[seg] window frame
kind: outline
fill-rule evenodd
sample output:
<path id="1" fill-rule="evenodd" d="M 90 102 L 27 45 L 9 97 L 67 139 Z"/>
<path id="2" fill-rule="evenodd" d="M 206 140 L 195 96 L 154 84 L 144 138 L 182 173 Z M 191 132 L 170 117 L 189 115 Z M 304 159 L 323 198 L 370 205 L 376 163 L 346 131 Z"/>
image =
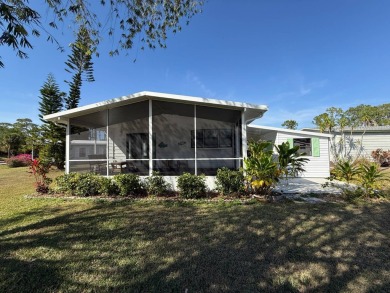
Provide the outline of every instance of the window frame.
<path id="1" fill-rule="evenodd" d="M 293 146 L 299 146 L 299 151 L 306 154 L 303 156 L 312 156 L 313 153 L 312 138 L 292 138 L 293 142 Z M 297 140 L 300 141 L 307 140 L 310 142 L 305 142 L 306 146 L 303 150 L 301 147 L 301 144 L 305 143 L 303 142 L 297 142 Z"/>
<path id="2" fill-rule="evenodd" d="M 216 149 L 229 148 L 233 148 L 234 144 L 234 133 L 232 128 L 226 128 L 222 129 L 197 129 L 196 132 L 197 136 L 196 137 L 196 146 L 197 148 L 206 149 Z M 206 132 L 212 132 L 210 131 L 216 132 L 217 144 L 215 144 L 215 146 L 206 145 L 205 142 L 206 136 Z M 195 148 L 195 135 L 194 137 L 195 131 L 191 129 L 191 148 Z M 223 138 L 223 132 L 228 133 L 229 133 L 228 136 L 230 136 L 230 143 L 226 144 L 227 143 L 221 143 L 222 139 L 227 137 L 226 134 Z"/>

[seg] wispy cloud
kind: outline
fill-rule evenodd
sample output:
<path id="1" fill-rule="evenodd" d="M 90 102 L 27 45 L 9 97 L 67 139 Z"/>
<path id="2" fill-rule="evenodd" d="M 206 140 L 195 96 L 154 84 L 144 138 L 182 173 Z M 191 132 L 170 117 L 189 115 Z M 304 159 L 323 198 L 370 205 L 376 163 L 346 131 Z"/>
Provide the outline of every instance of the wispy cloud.
<path id="1" fill-rule="evenodd" d="M 282 100 L 288 98 L 297 98 L 304 97 L 308 95 L 313 93 L 316 90 L 322 88 L 326 86 L 328 82 L 329 81 L 325 79 L 323 80 L 315 81 L 307 83 L 303 80 L 302 80 L 298 83 L 294 84 L 290 86 L 291 88 L 290 90 L 281 92 L 271 97 L 272 100 Z"/>
<path id="2" fill-rule="evenodd" d="M 271 108 L 268 112 L 267 111 L 261 119 L 256 121 L 255 124 L 257 124 L 277 127 L 281 127 L 281 124 L 286 120 L 290 119 L 294 120 L 298 122 L 298 128 L 309 127 L 313 127 L 312 121 L 314 117 L 324 112 L 324 108 L 321 106 L 317 106 L 319 107 L 314 107 L 302 109 L 295 111 L 290 111 L 279 107 L 275 108 Z"/>
<path id="3" fill-rule="evenodd" d="M 216 97 L 216 93 L 208 87 L 205 84 L 197 75 L 192 72 L 187 72 L 186 77 L 187 82 L 190 82 L 194 84 L 208 97 Z"/>

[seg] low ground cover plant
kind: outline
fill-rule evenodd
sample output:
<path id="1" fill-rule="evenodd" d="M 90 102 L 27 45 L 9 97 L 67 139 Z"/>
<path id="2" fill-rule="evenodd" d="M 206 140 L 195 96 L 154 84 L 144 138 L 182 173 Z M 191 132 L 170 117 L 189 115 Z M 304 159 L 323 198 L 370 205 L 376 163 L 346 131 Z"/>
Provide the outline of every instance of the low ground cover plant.
<path id="1" fill-rule="evenodd" d="M 25 167 L 30 165 L 32 161 L 31 156 L 30 154 L 19 154 L 19 155 L 11 157 L 5 161 L 7 165 L 11 168 L 21 167 Z"/>

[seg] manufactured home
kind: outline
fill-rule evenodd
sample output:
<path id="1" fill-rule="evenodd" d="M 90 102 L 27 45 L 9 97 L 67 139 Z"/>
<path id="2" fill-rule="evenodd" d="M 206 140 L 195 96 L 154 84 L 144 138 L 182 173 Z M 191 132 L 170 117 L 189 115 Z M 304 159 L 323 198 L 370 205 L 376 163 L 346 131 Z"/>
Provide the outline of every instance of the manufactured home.
<path id="1" fill-rule="evenodd" d="M 247 154 L 247 138 L 268 139 L 269 133 L 255 126 L 248 127 L 254 120 L 262 117 L 267 110 L 267 106 L 204 98 L 152 92 L 142 92 L 131 95 L 44 116 L 46 120 L 66 125 L 66 172 L 96 172 L 102 175 L 109 176 L 121 173 L 133 173 L 143 176 L 151 175 L 153 171 L 158 171 L 174 184 L 177 175 L 178 176 L 185 172 L 196 174 L 205 174 L 211 187 L 217 170 L 222 167 L 237 169 L 243 166 L 243 159 Z M 311 133 L 312 137 L 320 137 L 320 158 L 327 156 L 324 135 Z M 311 176 L 328 176 L 325 171 L 315 171 L 307 173 Z M 316 152 L 308 156 L 317 162 L 312 165 L 314 169 L 320 162 Z M 291 138 L 299 138 L 298 133 Z M 313 145 L 318 142 L 314 138 Z M 279 133 L 289 133 L 283 130 Z M 302 136 L 310 137 L 307 133 Z M 328 168 L 326 161 L 324 168 Z"/>

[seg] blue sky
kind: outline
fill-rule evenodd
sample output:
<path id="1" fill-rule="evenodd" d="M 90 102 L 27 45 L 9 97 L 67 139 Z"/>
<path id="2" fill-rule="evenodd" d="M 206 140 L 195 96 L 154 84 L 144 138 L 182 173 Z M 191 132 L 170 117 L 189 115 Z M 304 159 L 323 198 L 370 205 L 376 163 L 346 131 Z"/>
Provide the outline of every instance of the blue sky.
<path id="1" fill-rule="evenodd" d="M 210 0 L 203 8 L 203 13 L 195 16 L 189 26 L 185 26 L 181 32 L 169 37 L 166 49 L 147 50 L 143 51 L 135 48 L 126 57 L 125 52 L 115 58 L 107 55 L 113 41 L 106 39 L 100 49 L 100 57 L 94 59 L 95 83 L 84 83 L 80 106 L 141 91 L 153 91 L 230 100 L 268 105 L 270 111 L 254 123 L 279 127 L 285 119 L 295 119 L 299 124 L 299 128 L 313 126 L 311 120 L 331 106 L 346 108 L 364 103 L 374 105 L 390 102 L 390 0 L 278 0 L 274 1 L 252 0 Z M 64 69 L 69 49 L 64 53 L 57 52 L 56 47 L 42 37 L 33 40 L 34 50 L 28 50 L 30 58 L 26 60 L 19 60 L 13 51 L 4 47 L 0 47 L 0 55 L 6 67 L 0 70 L 0 122 L 14 122 L 18 118 L 30 118 L 38 124 L 39 90 L 50 72 L 54 74 L 62 90 L 69 91 L 65 80 L 71 77 Z M 64 25 L 55 35 L 66 48 L 73 35 Z"/>

